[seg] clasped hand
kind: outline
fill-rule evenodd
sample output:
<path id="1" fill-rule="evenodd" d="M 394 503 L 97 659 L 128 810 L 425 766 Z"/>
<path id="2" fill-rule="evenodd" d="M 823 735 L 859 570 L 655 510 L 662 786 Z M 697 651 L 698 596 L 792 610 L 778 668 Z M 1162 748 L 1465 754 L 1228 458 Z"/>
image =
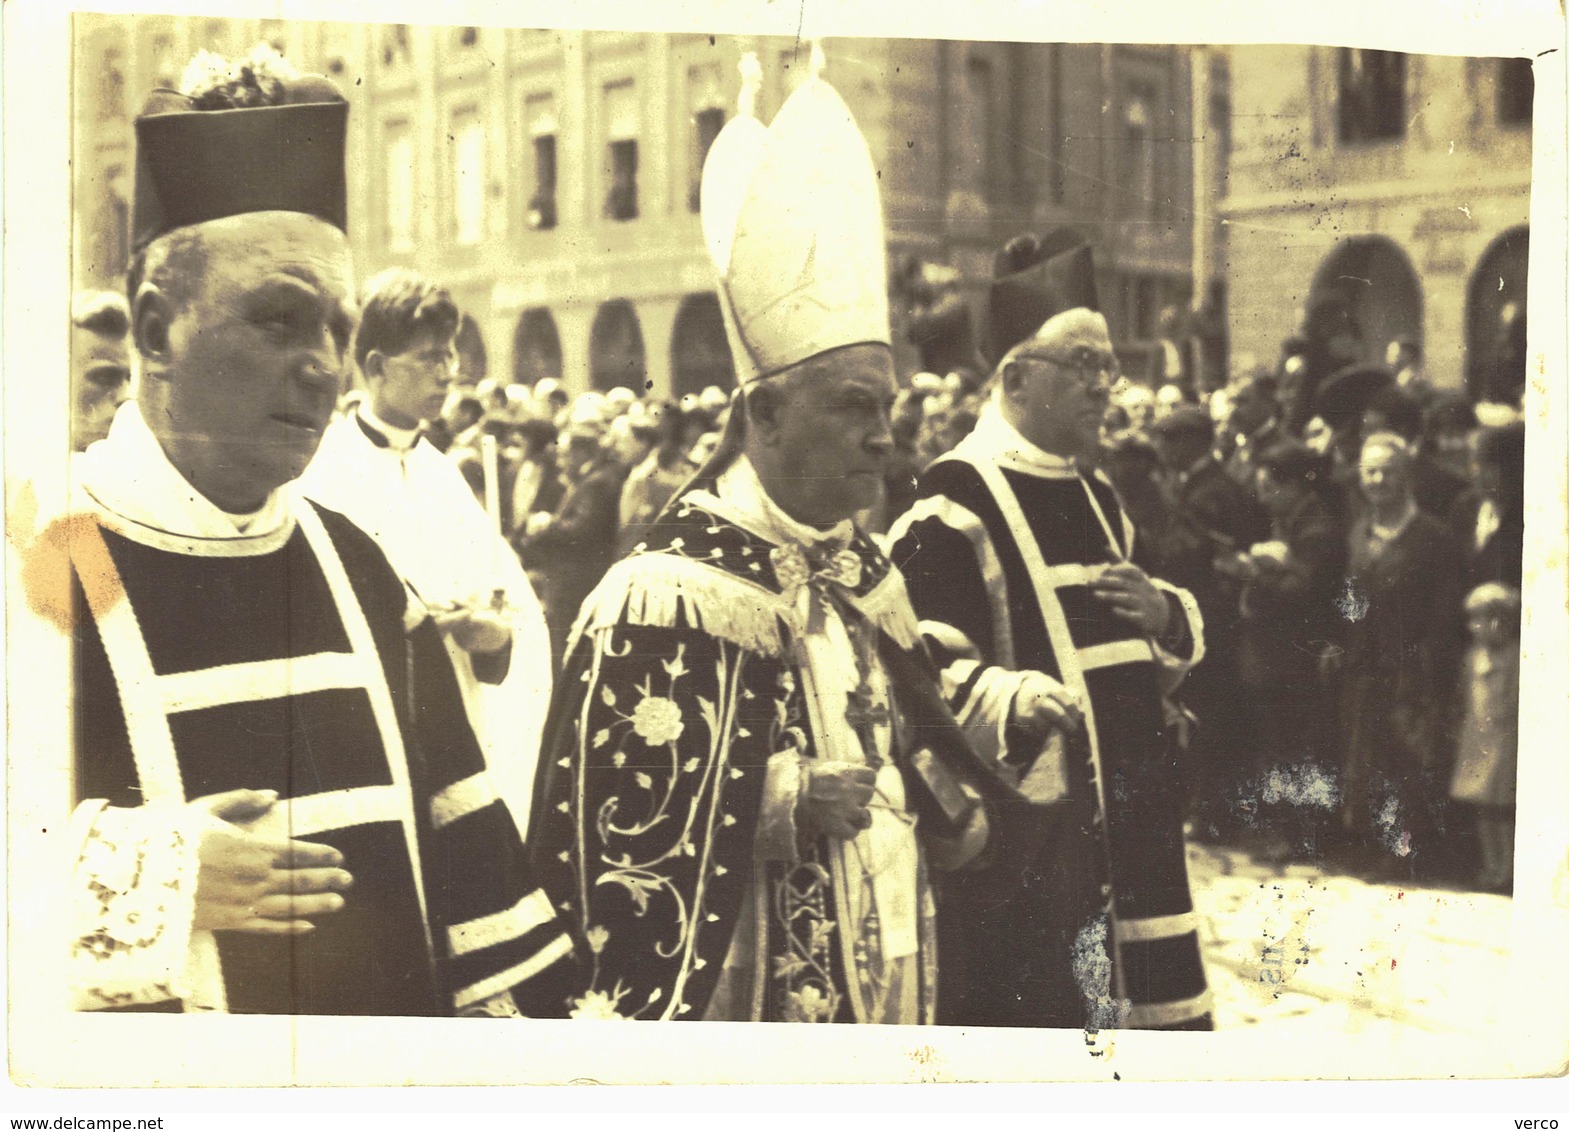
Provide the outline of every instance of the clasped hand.
<path id="1" fill-rule="evenodd" d="M 1091 594 L 1109 606 L 1116 615 L 1133 624 L 1148 635 L 1159 637 L 1166 631 L 1170 617 L 1170 608 L 1164 595 L 1140 568 L 1128 561 L 1109 565 L 1090 585 Z"/>
<path id="2" fill-rule="evenodd" d="M 278 801 L 276 791 L 237 790 L 198 799 L 188 805 L 200 813 L 198 851 L 199 867 L 193 927 L 203 930 L 222 930 L 281 936 L 301 935 L 315 929 L 311 918 L 338 911 L 345 903 L 341 894 L 353 884 L 352 875 L 342 868 L 343 856 L 329 845 L 262 835 L 245 828 L 265 816 Z"/>
<path id="3" fill-rule="evenodd" d="M 827 836 L 839 840 L 851 840 L 872 825 L 872 818 L 869 807 L 876 790 L 876 770 L 863 764 L 831 760 L 804 764 L 802 768 L 803 780 L 796 811 L 798 827 L 805 837 Z"/>

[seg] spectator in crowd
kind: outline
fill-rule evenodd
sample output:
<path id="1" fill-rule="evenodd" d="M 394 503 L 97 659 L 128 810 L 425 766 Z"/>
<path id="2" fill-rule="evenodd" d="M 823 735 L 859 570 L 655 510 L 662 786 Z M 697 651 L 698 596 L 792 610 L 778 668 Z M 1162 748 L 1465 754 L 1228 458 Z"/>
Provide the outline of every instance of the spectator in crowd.
<path id="1" fill-rule="evenodd" d="M 1463 710 L 1453 777 L 1450 788 L 1451 797 L 1474 812 L 1481 864 L 1475 883 L 1482 891 L 1507 892 L 1512 891 L 1518 734 L 1520 598 L 1517 590 L 1490 582 L 1475 588 L 1466 599 L 1465 610 L 1471 643 L 1461 670 L 1459 690 Z"/>
<path id="2" fill-rule="evenodd" d="M 526 565 L 545 578 L 543 599 L 554 654 L 559 660 L 583 599 L 593 590 L 615 557 L 620 500 L 625 474 L 614 454 L 602 444 L 607 426 L 589 415 L 567 427 L 562 455 L 565 491 L 554 513 L 534 512 L 528 520 L 518 550 Z"/>
<path id="3" fill-rule="evenodd" d="M 366 397 L 327 429 L 319 451 L 299 483 L 306 496 L 342 513 L 376 541 L 440 627 L 469 719 L 491 771 L 519 820 L 524 818 L 552 680 L 545 621 L 533 588 L 502 536 L 501 526 L 474 497 L 459 468 L 424 439 L 425 423 L 439 416 L 457 368 L 456 334 L 462 316 L 447 289 L 406 268 L 392 268 L 370 278 L 360 299 L 361 316 L 353 340 L 353 359 L 366 384 Z"/>
<path id="4" fill-rule="evenodd" d="M 1424 412 L 1421 445 L 1423 455 L 1461 481 L 1469 483 L 1472 473 L 1470 453 L 1470 436 L 1478 427 L 1476 411 L 1469 397 L 1462 393 L 1442 393 L 1435 396 Z M 1447 510 L 1435 514 L 1447 514 Z"/>
<path id="5" fill-rule="evenodd" d="M 571 399 L 559 377 L 545 377 L 536 382 L 533 391 L 536 414 L 543 419 L 554 423 L 560 415 L 568 409 Z"/>
<path id="6" fill-rule="evenodd" d="M 1486 582 L 1495 582 L 1520 590 L 1522 581 L 1525 497 L 1524 472 L 1525 425 L 1519 422 L 1475 433 L 1472 446 L 1474 488 L 1457 499 L 1451 517 L 1451 524 L 1467 542 L 1468 584 L 1472 589 Z"/>
<path id="7" fill-rule="evenodd" d="M 1416 505 L 1425 513 L 1445 521 L 1458 498 L 1470 486 L 1467 479 L 1433 457 L 1424 439 L 1425 420 L 1421 402 L 1408 390 L 1397 385 L 1383 390 L 1373 396 L 1362 416 L 1362 432 L 1366 437 L 1378 432 L 1392 432 L 1406 441 L 1412 452 L 1409 469 L 1410 485 Z"/>
<path id="8" fill-rule="evenodd" d="M 685 444 L 688 415 L 674 402 L 664 402 L 654 409 L 658 443 L 629 474 L 622 492 L 619 511 L 620 531 L 617 552 L 621 557 L 638 543 L 670 498 L 696 471 L 698 466 L 689 456 Z"/>
<path id="9" fill-rule="evenodd" d="M 1423 368 L 1423 349 L 1419 341 L 1409 336 L 1400 336 L 1390 342 L 1386 351 L 1386 365 L 1395 375 L 1397 387 L 1415 399 L 1420 406 L 1425 405 L 1432 399 L 1435 391 Z"/>
<path id="10" fill-rule="evenodd" d="M 1356 846 L 1373 852 L 1408 877 L 1432 877 L 1445 869 L 1442 838 L 1454 732 L 1450 696 L 1461 645 L 1462 552 L 1443 522 L 1417 508 L 1413 488 L 1414 454 L 1405 439 L 1390 432 L 1374 432 L 1364 442 L 1359 467 L 1360 490 L 1366 504 L 1349 531 L 1349 579 L 1339 604 L 1343 619 L 1339 668 L 1345 823 Z"/>
<path id="11" fill-rule="evenodd" d="M 1152 422 L 1158 422 L 1169 416 L 1183 405 L 1190 403 L 1182 386 L 1174 383 L 1167 383 L 1159 386 L 1155 391 Z"/>
<path id="12" fill-rule="evenodd" d="M 128 344 L 130 324 L 129 308 L 125 296 L 111 292 L 81 292 L 73 299 L 71 344 L 72 404 L 71 434 L 73 450 L 82 452 L 90 444 L 107 436 L 111 422 L 118 408 L 131 394 L 131 375 Z"/>
<path id="13" fill-rule="evenodd" d="M 1232 393 L 1230 400 L 1229 432 L 1231 453 L 1227 469 L 1250 492 L 1254 490 L 1262 454 L 1285 437 L 1280 422 L 1280 385 L 1271 375 L 1259 374 L 1244 380 Z"/>
<path id="14" fill-rule="evenodd" d="M 1237 651 L 1240 683 L 1251 718 L 1247 728 L 1256 741 L 1257 796 L 1243 799 L 1243 806 L 1260 806 L 1261 832 L 1271 839 L 1266 852 L 1276 856 L 1317 855 L 1335 791 L 1333 769 L 1328 755 L 1320 667 L 1335 635 L 1335 599 L 1340 593 L 1346 556 L 1345 537 L 1323 495 L 1328 472 L 1325 460 L 1295 441 L 1280 441 L 1258 456 L 1257 497 L 1271 519 L 1271 539 L 1223 560 L 1223 569 L 1242 583 Z M 1301 820 L 1291 824 L 1286 820 L 1294 811 Z"/>
<path id="15" fill-rule="evenodd" d="M 1194 595 L 1203 618 L 1207 650 L 1204 662 L 1192 671 L 1183 685 L 1183 699 L 1199 722 L 1189 751 L 1202 831 L 1216 837 L 1236 832 L 1235 818 L 1222 801 L 1239 793 L 1247 776 L 1252 745 L 1242 696 L 1238 695 L 1237 644 L 1241 590 L 1237 580 L 1217 570 L 1215 562 L 1268 538 L 1269 519 L 1251 492 L 1225 471 L 1213 454 L 1211 421 L 1197 406 L 1185 406 L 1154 425 L 1152 436 L 1169 481 L 1174 521 L 1187 536 L 1191 549 L 1156 572 Z"/>
<path id="16" fill-rule="evenodd" d="M 511 432 L 519 448 L 515 473 L 512 479 L 509 538 L 515 538 L 522 534 L 529 518 L 539 512 L 551 513 L 559 503 L 565 488 L 557 468 L 556 429 L 549 421 L 535 418 L 521 421 Z"/>

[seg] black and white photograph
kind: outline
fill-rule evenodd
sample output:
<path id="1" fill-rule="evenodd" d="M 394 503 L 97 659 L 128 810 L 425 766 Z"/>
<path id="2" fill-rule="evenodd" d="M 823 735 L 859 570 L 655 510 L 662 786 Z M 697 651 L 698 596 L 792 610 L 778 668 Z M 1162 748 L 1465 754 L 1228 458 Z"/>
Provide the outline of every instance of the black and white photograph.
<path id="1" fill-rule="evenodd" d="M 986 5 L 967 16 L 859 3 L 834 12 L 760 2 L 731 7 L 313 5 L 24 7 L 6 26 L 6 625 L 10 1059 L 19 1111 L 30 1087 L 846 1083 L 1554 1078 L 1569 1058 L 1566 616 L 1564 26 L 1561 5 L 1399 7 L 1360 27 L 1352 5 L 1228 25 L 1217 11 Z"/>

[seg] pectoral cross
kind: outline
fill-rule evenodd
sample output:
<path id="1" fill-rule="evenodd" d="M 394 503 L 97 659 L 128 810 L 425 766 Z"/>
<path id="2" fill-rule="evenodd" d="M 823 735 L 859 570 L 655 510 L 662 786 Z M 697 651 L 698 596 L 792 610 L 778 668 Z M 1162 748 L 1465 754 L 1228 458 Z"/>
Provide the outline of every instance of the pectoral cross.
<path id="1" fill-rule="evenodd" d="M 876 701 L 870 680 L 871 666 L 870 643 L 867 639 L 868 629 L 857 617 L 846 621 L 846 627 L 854 649 L 858 682 L 847 694 L 845 718 L 860 741 L 867 765 L 876 768 L 881 766 L 882 760 L 878 753 L 875 727 L 890 724 L 891 717 L 887 704 Z"/>

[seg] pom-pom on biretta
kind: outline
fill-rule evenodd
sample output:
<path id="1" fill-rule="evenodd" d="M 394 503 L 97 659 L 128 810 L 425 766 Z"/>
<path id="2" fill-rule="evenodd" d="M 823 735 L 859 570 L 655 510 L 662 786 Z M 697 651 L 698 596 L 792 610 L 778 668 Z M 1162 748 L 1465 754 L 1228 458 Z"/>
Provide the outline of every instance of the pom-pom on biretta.
<path id="1" fill-rule="evenodd" d="M 137 167 L 132 219 L 133 249 L 139 253 L 154 239 L 177 228 L 249 212 L 288 211 L 307 213 L 345 231 L 347 219 L 344 159 L 348 104 L 336 86 L 323 75 L 302 75 L 270 46 L 260 45 L 244 57 L 233 61 L 202 50 L 185 69 L 179 91 L 163 89 L 152 92 L 136 121 Z"/>
<path id="2" fill-rule="evenodd" d="M 200 50 L 187 66 L 182 76 L 180 90 L 197 110 L 240 109 L 285 104 L 287 85 L 300 79 L 300 73 L 270 44 L 258 44 L 246 57 L 232 61 L 210 51 Z"/>

